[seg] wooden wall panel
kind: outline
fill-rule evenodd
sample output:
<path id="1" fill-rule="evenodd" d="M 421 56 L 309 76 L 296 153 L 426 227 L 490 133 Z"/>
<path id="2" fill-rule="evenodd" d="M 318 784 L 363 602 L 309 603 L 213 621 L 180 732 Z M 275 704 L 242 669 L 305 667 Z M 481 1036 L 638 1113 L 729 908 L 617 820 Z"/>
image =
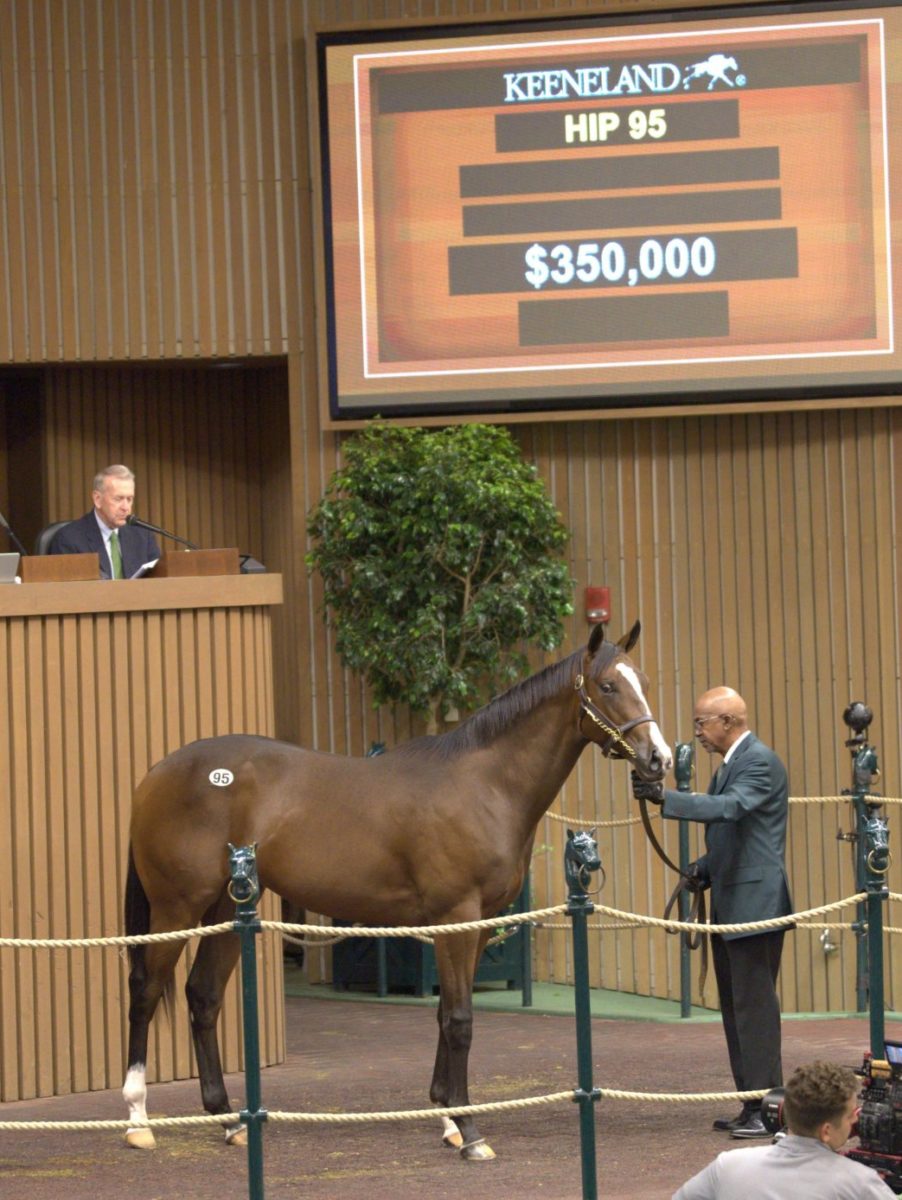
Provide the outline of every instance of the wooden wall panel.
<path id="1" fill-rule="evenodd" d="M 7 0 L 0 19 L 0 362 L 136 360 L 283 354 L 301 347 L 297 317 L 301 182 L 299 78 L 305 15 L 305 0 L 167 0 L 163 3 L 125 3 L 120 0 Z"/>
<path id="2" fill-rule="evenodd" d="M 735 685 L 748 700 L 755 729 L 785 758 L 794 796 L 835 795 L 851 781 L 842 711 L 851 698 L 866 698 L 877 714 L 872 731 L 889 793 L 899 795 L 899 627 L 894 597 L 899 594 L 900 564 L 892 533 L 899 523 L 898 466 L 902 414 L 893 409 L 859 413 L 744 417 L 622 424 L 602 428 L 596 451 L 601 461 L 585 473 L 598 497 L 570 518 L 580 425 L 546 453 L 538 450 L 534 431 L 514 430 L 527 456 L 535 460 L 576 535 L 571 546 L 578 606 L 585 583 L 611 585 L 615 632 L 640 614 L 647 628 L 636 654 L 652 678 L 653 706 L 670 741 L 689 740 L 694 695 L 722 681 Z M 855 891 L 850 850 L 836 839 L 837 829 L 851 827 L 847 804 L 792 806 L 788 859 L 797 909 L 825 903 Z M 781 985 L 788 1010 L 854 1008 L 854 945 L 850 934 L 834 934 L 841 951 L 826 958 L 816 932 L 791 934 Z M 676 943 L 662 934 L 602 934 L 598 982 L 661 995 L 677 995 Z M 634 912 L 662 912 L 663 867 L 649 855 L 635 826 L 602 831 L 602 854 L 609 874 L 602 902 Z M 603 765 L 587 753 L 556 807 L 572 816 L 585 816 L 586 771 L 598 779 L 595 817 L 601 821 L 626 819 L 632 812 L 625 770 Z M 562 902 L 562 825 L 546 819 L 543 840 L 554 845 L 535 871 L 536 905 Z M 564 950 L 552 944 L 568 935 L 537 933 L 539 977 L 560 980 Z M 704 788 L 714 766 L 701 754 L 695 786 Z M 586 537 L 600 549 L 590 576 L 583 556 Z M 676 856 L 676 827 L 665 821 L 665 846 Z M 567 646 L 585 634 L 576 616 Z M 893 864 L 889 887 L 899 891 L 898 864 Z M 588 442 L 599 436 L 597 426 L 585 425 Z M 892 994 L 900 987 L 893 971 Z"/>
<path id="3" fill-rule="evenodd" d="M 72 613 L 51 611 L 51 603 L 32 616 L 0 609 L 0 703 L 0 831 L 11 864 L 0 885 L 0 936 L 23 938 L 105 937 L 124 932 L 122 909 L 131 797 L 136 785 L 156 759 L 193 738 L 237 731 L 269 734 L 273 731 L 272 654 L 268 610 L 253 603 L 237 608 L 220 583 L 219 607 L 191 603 L 187 593 L 179 607 L 144 611 L 136 598 L 133 611 Z M 120 1086 L 125 1071 L 127 964 L 115 948 L 80 950 L 0 950 L 0 1101 Z M 157 1079 L 182 1078 L 196 1072 L 183 993 L 187 967 L 179 967 L 174 1021 L 154 1021 L 150 1070 Z M 284 1057 L 281 940 L 267 933 L 259 946 L 263 1058 L 275 1063 Z M 224 1011 L 222 1044 L 227 1072 L 241 1068 L 238 984 L 233 980 Z M 282 915 L 275 898 L 266 898 L 261 912 L 272 920 Z M 12 603 L 26 592 L 16 587 L 8 596 Z M 29 585 L 44 590 L 62 585 Z"/>

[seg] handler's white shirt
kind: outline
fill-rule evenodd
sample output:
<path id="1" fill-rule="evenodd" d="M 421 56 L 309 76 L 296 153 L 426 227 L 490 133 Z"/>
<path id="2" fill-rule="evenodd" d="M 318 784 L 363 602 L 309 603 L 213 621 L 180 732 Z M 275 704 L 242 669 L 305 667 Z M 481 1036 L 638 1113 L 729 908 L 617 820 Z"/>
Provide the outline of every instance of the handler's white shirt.
<path id="1" fill-rule="evenodd" d="M 677 1191 L 671 1200 L 893 1200 L 894 1193 L 874 1170 L 835 1152 L 816 1139 L 789 1134 L 774 1144 L 724 1152 Z"/>
<path id="2" fill-rule="evenodd" d="M 735 752 L 744 741 L 751 736 L 751 730 L 746 730 L 728 749 L 723 758 L 723 765 L 727 764 Z"/>

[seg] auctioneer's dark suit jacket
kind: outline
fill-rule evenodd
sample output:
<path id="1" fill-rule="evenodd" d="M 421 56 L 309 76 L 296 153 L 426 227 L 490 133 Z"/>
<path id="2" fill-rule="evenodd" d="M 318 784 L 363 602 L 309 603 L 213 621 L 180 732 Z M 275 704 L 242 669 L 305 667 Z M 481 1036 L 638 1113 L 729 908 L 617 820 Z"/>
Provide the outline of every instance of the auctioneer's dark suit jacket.
<path id="1" fill-rule="evenodd" d="M 49 552 L 53 554 L 97 552 L 99 556 L 100 576 L 105 579 L 111 579 L 111 565 L 93 509 L 85 515 L 60 529 L 54 537 Z M 124 526 L 119 531 L 119 540 L 123 563 L 124 578 L 129 579 L 143 564 L 160 557 L 160 552 L 156 540 L 150 532 L 137 526 Z"/>

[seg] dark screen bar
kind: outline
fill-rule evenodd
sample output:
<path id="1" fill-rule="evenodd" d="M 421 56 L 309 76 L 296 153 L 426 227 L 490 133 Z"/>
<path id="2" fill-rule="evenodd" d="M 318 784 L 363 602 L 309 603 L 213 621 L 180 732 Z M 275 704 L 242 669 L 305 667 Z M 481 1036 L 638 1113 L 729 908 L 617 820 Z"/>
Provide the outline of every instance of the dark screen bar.
<path id="1" fill-rule="evenodd" d="M 543 280 L 544 294 L 626 286 L 676 286 L 689 282 L 707 285 L 729 281 L 792 278 L 798 277 L 798 237 L 796 228 L 765 229 L 720 231 L 709 236 L 715 247 L 716 263 L 713 271 L 700 278 L 689 273 L 680 278 L 668 279 L 665 272 L 652 279 L 644 279 L 637 268 L 632 283 L 629 271 L 641 262 L 641 246 L 650 239 L 643 236 L 618 237 L 616 241 L 622 249 L 626 269 L 622 277 L 610 281 L 601 275 L 588 285 L 576 276 L 566 284 Z M 527 278 L 529 242 L 451 246 L 448 251 L 450 295 L 501 294 L 523 292 L 535 295 L 535 285 Z M 698 234 L 677 231 L 657 234 L 655 240 L 663 247 L 677 237 L 690 246 Z M 567 242 L 574 262 L 578 262 L 579 242 Z M 557 264 L 550 254 L 543 259 L 551 269 Z M 549 240 L 546 248 L 549 252 L 557 243 Z M 603 241 L 596 243 L 601 248 Z"/>
<path id="2" fill-rule="evenodd" d="M 645 196 L 477 205 L 465 205 L 463 211 L 463 232 L 466 237 L 592 230 L 599 232 L 609 229 L 644 227 L 648 229 L 679 224 L 703 224 L 780 219 L 782 215 L 780 188 L 764 188 Z"/>
<path id="3" fill-rule="evenodd" d="M 576 300 L 523 301 L 518 304 L 520 346 L 598 345 L 619 342 L 708 338 L 729 335 L 729 308 L 727 291 L 705 292 L 707 293 L 617 297 Z"/>
<path id="4" fill-rule="evenodd" d="M 567 121 L 589 125 L 588 116 L 593 109 L 562 109 L 551 112 L 543 111 L 506 112 L 495 116 L 495 148 L 498 153 L 553 149 L 561 151 L 585 150 L 587 142 L 566 140 Z M 739 104 L 735 99 L 663 102 L 666 133 L 662 141 L 671 142 L 735 138 L 739 136 Z M 638 110 L 646 114 L 653 108 L 661 109 L 663 101 L 645 101 L 627 106 L 607 106 L 596 111 L 616 114 L 621 118 L 618 128 L 606 131 L 604 146 L 637 144 L 630 131 L 629 114 Z"/>
<path id="5" fill-rule="evenodd" d="M 734 183 L 780 179 L 779 151 L 777 147 L 755 147 L 747 149 L 653 153 L 637 155 L 599 155 L 588 158 L 461 166 L 460 171 L 460 192 L 462 197 L 516 196 L 565 192 L 720 183 Z"/>

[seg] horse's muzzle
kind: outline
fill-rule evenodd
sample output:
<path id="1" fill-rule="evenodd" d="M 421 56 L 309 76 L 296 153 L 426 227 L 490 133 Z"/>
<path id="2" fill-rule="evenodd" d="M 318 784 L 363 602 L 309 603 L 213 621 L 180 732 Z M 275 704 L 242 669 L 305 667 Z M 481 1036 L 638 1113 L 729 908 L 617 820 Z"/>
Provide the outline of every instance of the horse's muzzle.
<path id="1" fill-rule="evenodd" d="M 649 745 L 647 754 L 643 752 L 644 747 L 637 747 L 636 757 L 633 763 L 633 768 L 644 781 L 656 782 L 664 778 L 668 771 L 672 768 L 673 758 L 670 747 L 665 744 L 659 732 L 660 746 L 655 738 Z"/>

